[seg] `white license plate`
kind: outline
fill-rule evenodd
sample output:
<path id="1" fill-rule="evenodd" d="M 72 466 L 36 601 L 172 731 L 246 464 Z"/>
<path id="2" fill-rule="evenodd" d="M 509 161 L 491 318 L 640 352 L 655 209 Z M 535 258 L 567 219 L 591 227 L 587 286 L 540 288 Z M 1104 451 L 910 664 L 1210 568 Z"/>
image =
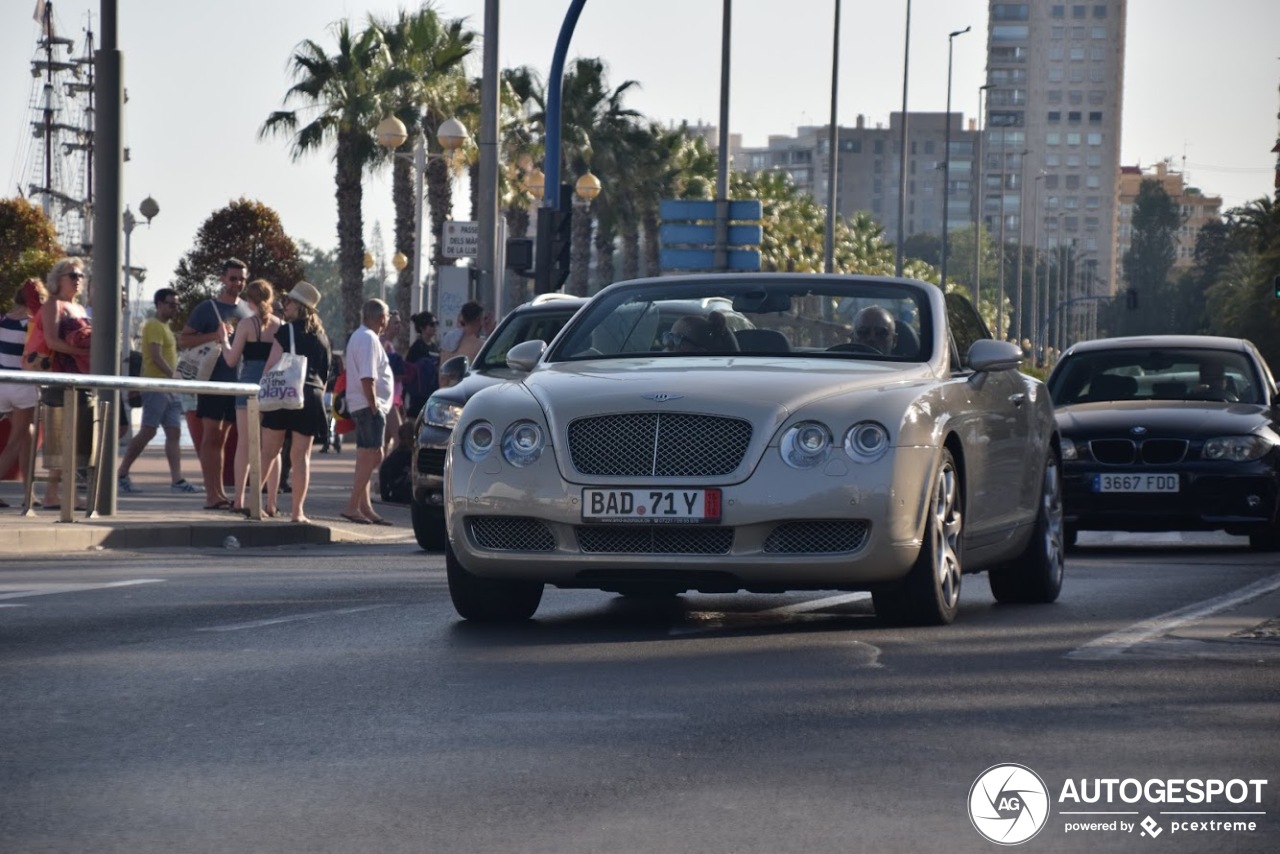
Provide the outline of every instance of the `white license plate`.
<path id="1" fill-rule="evenodd" d="M 1100 493 L 1179 493 L 1179 476 L 1175 474 L 1093 474 L 1092 491 Z"/>
<path id="2" fill-rule="evenodd" d="M 721 515 L 721 489 L 583 489 L 582 494 L 582 519 L 587 522 L 633 522 L 690 524 L 719 522 Z"/>

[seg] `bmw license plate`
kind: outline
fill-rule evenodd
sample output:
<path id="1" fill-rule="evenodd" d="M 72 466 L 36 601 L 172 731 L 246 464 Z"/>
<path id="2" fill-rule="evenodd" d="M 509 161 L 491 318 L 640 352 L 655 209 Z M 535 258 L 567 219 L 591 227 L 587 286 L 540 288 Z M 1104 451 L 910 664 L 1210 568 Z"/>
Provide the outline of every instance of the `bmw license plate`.
<path id="1" fill-rule="evenodd" d="M 1092 480 L 1092 491 L 1096 493 L 1178 493 L 1180 488 L 1179 476 L 1175 474 L 1163 474 L 1110 473 L 1106 474 L 1094 474 Z"/>
<path id="2" fill-rule="evenodd" d="M 685 524 L 718 523 L 721 516 L 721 489 L 583 489 L 582 494 L 582 517 L 584 522 L 619 522 Z"/>

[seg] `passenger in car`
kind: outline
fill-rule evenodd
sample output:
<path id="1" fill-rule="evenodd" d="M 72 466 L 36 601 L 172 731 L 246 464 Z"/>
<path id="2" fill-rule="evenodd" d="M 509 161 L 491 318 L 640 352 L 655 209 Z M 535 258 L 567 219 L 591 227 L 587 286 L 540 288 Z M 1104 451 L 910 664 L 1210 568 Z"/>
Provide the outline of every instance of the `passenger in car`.
<path id="1" fill-rule="evenodd" d="M 662 334 L 662 343 L 665 350 L 671 352 L 691 353 L 722 352 L 740 352 L 737 340 L 728 326 L 724 314 L 714 311 L 705 316 L 695 315 L 684 315 L 672 325 L 671 330 Z"/>
<path id="2" fill-rule="evenodd" d="M 1218 400 L 1228 402 L 1236 402 L 1240 399 L 1232 389 L 1233 381 L 1226 377 L 1224 365 L 1218 362 L 1208 361 L 1200 363 L 1200 385 L 1193 389 L 1190 396 L 1197 399 Z"/>

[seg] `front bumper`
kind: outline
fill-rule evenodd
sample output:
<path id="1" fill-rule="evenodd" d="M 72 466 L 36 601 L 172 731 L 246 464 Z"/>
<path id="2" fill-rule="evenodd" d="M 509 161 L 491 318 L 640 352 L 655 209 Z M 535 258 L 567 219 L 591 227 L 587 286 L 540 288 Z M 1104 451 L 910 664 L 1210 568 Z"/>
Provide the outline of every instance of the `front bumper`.
<path id="1" fill-rule="evenodd" d="M 1276 524 L 1280 510 L 1280 478 L 1266 461 L 1249 463 L 1205 463 L 1175 467 L 1141 466 L 1141 474 L 1171 474 L 1179 477 L 1179 491 L 1175 493 L 1097 493 L 1092 490 L 1093 475 L 1100 473 L 1118 473 L 1117 469 L 1088 462 L 1064 465 L 1064 522 L 1083 530 L 1138 531 L 1225 530 L 1244 532 Z"/>

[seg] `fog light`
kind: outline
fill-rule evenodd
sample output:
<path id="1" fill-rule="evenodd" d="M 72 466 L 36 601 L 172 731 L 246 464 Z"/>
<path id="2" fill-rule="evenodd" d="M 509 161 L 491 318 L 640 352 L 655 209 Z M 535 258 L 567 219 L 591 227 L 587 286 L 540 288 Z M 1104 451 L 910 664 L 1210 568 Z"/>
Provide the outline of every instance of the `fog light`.
<path id="1" fill-rule="evenodd" d="M 1250 509 L 1255 509 L 1261 506 L 1262 502 L 1260 497 L 1256 495 L 1249 495 L 1246 499 L 1246 503 Z"/>

